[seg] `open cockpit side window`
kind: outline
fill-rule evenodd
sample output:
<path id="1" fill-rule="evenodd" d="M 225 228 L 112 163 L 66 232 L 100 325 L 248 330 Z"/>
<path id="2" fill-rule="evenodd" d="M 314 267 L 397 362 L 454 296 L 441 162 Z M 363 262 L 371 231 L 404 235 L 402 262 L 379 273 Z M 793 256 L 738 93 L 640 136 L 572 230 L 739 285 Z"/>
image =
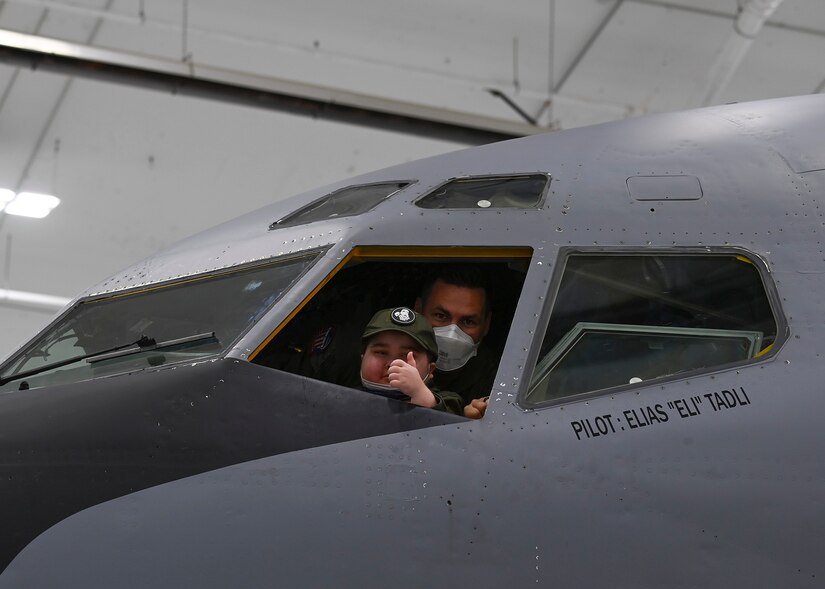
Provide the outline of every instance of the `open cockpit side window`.
<path id="1" fill-rule="evenodd" d="M 606 389 L 731 365 L 766 354 L 777 339 L 778 325 L 759 268 L 755 262 L 737 253 L 634 254 L 572 253 L 565 260 L 549 322 L 529 388 L 521 402 L 526 406 L 537 406 L 574 398 L 582 398 Z"/>
<path id="2" fill-rule="evenodd" d="M 485 368 L 491 376 L 495 375 L 529 264 L 532 248 L 395 247 L 365 247 L 356 249 L 336 269 L 325 284 L 304 301 L 295 314 L 274 332 L 250 358 L 254 363 L 336 384 L 358 388 L 361 382 L 359 373 L 363 331 L 373 314 L 381 309 L 401 307 L 414 308 L 426 281 L 448 268 L 469 267 L 483 275 L 491 316 L 490 328 L 481 344 L 486 348 Z M 490 394 L 490 384 L 485 389 L 477 391 L 476 398 Z"/>

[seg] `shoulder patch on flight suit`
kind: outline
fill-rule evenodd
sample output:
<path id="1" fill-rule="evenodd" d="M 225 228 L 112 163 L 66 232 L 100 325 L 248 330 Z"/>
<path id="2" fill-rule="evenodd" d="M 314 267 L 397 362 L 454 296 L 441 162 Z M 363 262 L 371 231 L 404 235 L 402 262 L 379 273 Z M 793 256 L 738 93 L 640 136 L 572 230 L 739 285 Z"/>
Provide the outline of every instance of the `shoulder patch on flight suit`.
<path id="1" fill-rule="evenodd" d="M 319 330 L 313 339 L 310 350 L 310 354 L 313 355 L 323 352 L 328 348 L 333 339 L 335 331 L 335 326 L 328 326 Z"/>

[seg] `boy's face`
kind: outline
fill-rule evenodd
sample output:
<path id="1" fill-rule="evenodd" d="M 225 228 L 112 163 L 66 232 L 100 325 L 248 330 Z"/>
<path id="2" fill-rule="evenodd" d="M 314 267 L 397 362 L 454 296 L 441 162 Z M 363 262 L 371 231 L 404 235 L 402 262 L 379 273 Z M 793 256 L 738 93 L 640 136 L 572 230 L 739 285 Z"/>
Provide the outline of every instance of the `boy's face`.
<path id="1" fill-rule="evenodd" d="M 392 360 L 399 359 L 406 361 L 408 352 L 413 351 L 416 367 L 422 379 L 426 381 L 432 369 L 428 355 L 412 337 L 404 333 L 396 331 L 385 331 L 377 334 L 368 341 L 361 363 L 361 376 L 368 381 L 384 384 L 389 384 L 388 369 Z"/>

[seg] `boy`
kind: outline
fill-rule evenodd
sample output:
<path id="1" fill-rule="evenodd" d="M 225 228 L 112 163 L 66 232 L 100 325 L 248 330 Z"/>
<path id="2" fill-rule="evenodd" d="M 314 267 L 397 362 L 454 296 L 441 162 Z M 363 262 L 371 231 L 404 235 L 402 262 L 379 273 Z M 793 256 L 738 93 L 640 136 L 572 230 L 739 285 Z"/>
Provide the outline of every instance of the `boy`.
<path id="1" fill-rule="evenodd" d="M 376 313 L 366 327 L 362 335 L 361 382 L 366 390 L 424 407 L 428 407 L 461 415 L 463 410 L 463 401 L 458 394 L 430 388 L 428 384 L 432 378 L 438 351 L 432 327 L 426 318 L 405 307 L 400 307 L 393 309 L 385 309 Z"/>

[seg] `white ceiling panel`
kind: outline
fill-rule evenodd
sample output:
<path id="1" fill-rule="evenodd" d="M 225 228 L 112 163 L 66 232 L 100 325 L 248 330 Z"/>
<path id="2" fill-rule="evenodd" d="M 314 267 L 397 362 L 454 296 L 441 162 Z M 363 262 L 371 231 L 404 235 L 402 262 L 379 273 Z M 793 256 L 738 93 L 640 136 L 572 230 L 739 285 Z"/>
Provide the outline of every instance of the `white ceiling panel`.
<path id="1" fill-rule="evenodd" d="M 26 32 L 36 32 L 38 25 L 48 14 L 44 14 L 44 8 L 26 3 L 12 2 L 4 2 L 0 7 L 0 23 L 5 28 Z"/>
<path id="2" fill-rule="evenodd" d="M 25 70 L 14 71 L 0 65 L 4 79 L 7 80 L 5 100 L 0 111 L 0 181 L 5 188 L 16 189 L 23 178 L 28 163 L 33 157 L 32 153 L 39 140 L 40 134 L 56 104 L 67 80 L 66 76 L 45 76 Z M 24 189 L 35 188 L 31 185 L 23 185 Z"/>
<path id="3" fill-rule="evenodd" d="M 653 5 L 628 2 L 619 9 L 610 24 L 594 44 L 564 88 L 564 94 L 624 105 L 633 105 L 640 112 L 655 112 L 681 109 L 696 106 L 701 97 L 707 74 L 707 65 L 711 63 L 727 37 L 731 22 L 719 18 L 698 13 L 677 11 Z"/>
<path id="4" fill-rule="evenodd" d="M 721 102 L 742 101 L 746 100 L 751 96 L 759 96 L 765 98 L 814 93 L 822 90 L 821 86 L 825 78 L 825 36 L 801 34 L 785 29 L 769 28 L 763 31 L 753 45 L 731 81 L 730 87 L 723 93 Z"/>

